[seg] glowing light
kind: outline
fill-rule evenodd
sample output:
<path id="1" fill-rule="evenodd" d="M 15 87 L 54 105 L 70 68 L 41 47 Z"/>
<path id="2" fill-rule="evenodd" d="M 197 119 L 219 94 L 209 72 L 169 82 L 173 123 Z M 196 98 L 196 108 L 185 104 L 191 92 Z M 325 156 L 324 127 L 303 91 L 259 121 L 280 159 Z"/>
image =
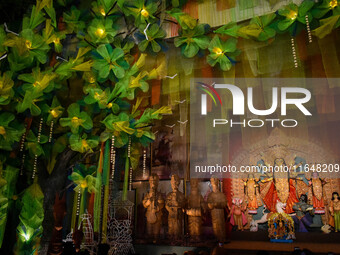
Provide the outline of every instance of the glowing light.
<path id="1" fill-rule="evenodd" d="M 3 135 L 3 137 L 6 133 L 6 131 L 4 127 L 2 126 L 0 126 L 0 135 Z"/>
<path id="2" fill-rule="evenodd" d="M 22 233 L 21 235 L 24 237 L 25 241 L 28 241 L 30 239 L 30 235 L 27 233 Z"/>
<path id="3" fill-rule="evenodd" d="M 213 50 L 214 53 L 218 55 L 223 55 L 223 51 L 219 48 L 218 47 L 214 47 Z"/>
<path id="4" fill-rule="evenodd" d="M 98 28 L 95 33 L 97 36 L 101 38 L 105 36 L 105 30 L 101 28 Z"/>
<path id="5" fill-rule="evenodd" d="M 56 118 L 57 118 L 59 114 L 58 113 L 55 109 L 52 109 L 50 112 L 53 117 Z"/>
<path id="6" fill-rule="evenodd" d="M 100 94 L 97 92 L 95 92 L 94 98 L 97 100 L 101 99 L 100 98 Z"/>
<path id="7" fill-rule="evenodd" d="M 110 104 L 107 104 L 107 108 L 111 108 L 112 107 L 112 103 L 108 103 Z"/>
<path id="8" fill-rule="evenodd" d="M 34 88 L 35 87 L 40 86 L 40 82 L 37 81 L 33 83 Z"/>
<path id="9" fill-rule="evenodd" d="M 332 9 L 338 6 L 338 1 L 336 0 L 331 0 L 329 4 L 329 5 Z"/>
<path id="10" fill-rule="evenodd" d="M 84 179 L 81 183 L 81 188 L 83 188 L 83 189 L 87 187 L 87 183 Z"/>
<path id="11" fill-rule="evenodd" d="M 149 16 L 149 13 L 144 7 L 141 11 L 141 15 L 146 18 Z"/>
<path id="12" fill-rule="evenodd" d="M 287 16 L 289 19 L 294 20 L 297 18 L 298 13 L 296 11 L 290 10 L 289 14 Z"/>
<path id="13" fill-rule="evenodd" d="M 60 38 L 56 38 L 52 41 L 56 44 L 59 44 L 60 42 Z"/>
<path id="14" fill-rule="evenodd" d="M 100 9 L 100 13 L 102 16 L 106 16 L 105 10 L 102 8 Z"/>
<path id="15" fill-rule="evenodd" d="M 78 124 L 79 124 L 80 119 L 77 117 L 73 117 L 71 121 L 73 122 L 71 123 Z"/>
<path id="16" fill-rule="evenodd" d="M 32 45 L 32 42 L 28 40 L 26 40 L 25 43 L 26 48 L 31 49 Z"/>
<path id="17" fill-rule="evenodd" d="M 90 77 L 89 80 L 89 82 L 92 83 L 90 84 L 95 83 L 95 81 L 94 77 Z"/>

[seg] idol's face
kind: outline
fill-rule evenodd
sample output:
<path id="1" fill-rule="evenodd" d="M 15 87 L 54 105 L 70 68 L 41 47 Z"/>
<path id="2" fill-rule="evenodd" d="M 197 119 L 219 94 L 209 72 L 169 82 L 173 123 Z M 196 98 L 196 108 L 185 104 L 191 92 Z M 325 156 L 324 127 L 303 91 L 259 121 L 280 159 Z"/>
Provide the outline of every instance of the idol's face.
<path id="1" fill-rule="evenodd" d="M 279 166 L 283 165 L 284 164 L 284 160 L 282 158 L 279 158 L 275 159 L 275 164 Z"/>

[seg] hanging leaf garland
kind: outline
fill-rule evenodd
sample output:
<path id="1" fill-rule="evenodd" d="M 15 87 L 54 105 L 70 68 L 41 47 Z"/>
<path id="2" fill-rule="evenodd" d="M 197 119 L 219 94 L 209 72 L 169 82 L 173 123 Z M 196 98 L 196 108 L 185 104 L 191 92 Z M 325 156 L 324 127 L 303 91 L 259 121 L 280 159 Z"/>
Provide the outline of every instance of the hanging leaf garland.
<path id="1" fill-rule="evenodd" d="M 227 71 L 231 69 L 232 65 L 236 63 L 235 57 L 239 55 L 240 54 L 240 50 L 236 48 L 237 40 L 238 39 L 232 38 L 231 38 L 226 41 L 220 41 L 219 37 L 215 36 L 211 41 L 208 48 L 210 53 L 207 57 L 207 61 L 211 66 L 215 66 L 218 62 L 223 71 Z"/>

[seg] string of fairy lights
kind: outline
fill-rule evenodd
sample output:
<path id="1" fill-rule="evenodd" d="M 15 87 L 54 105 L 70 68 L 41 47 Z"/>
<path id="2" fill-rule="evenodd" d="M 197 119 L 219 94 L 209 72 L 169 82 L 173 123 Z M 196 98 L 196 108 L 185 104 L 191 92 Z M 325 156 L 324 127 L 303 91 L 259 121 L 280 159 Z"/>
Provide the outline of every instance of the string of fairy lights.
<path id="1" fill-rule="evenodd" d="M 32 175 L 32 179 L 35 179 L 37 167 L 37 162 L 38 156 L 36 153 L 34 157 L 33 171 Z M 40 143 L 41 135 L 42 128 L 43 122 L 43 118 L 40 119 L 40 120 L 38 132 L 37 142 L 38 144 Z"/>

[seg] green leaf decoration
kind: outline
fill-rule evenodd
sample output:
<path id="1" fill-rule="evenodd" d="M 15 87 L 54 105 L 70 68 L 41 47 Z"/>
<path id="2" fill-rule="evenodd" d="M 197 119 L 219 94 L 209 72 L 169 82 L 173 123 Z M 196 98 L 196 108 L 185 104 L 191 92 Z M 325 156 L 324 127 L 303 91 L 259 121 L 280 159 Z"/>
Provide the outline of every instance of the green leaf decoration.
<path id="1" fill-rule="evenodd" d="M 323 0 L 321 4 L 312 9 L 312 13 L 313 17 L 319 19 L 325 16 L 328 12 L 332 11 L 333 13 L 333 15 L 340 12 L 340 0 Z"/>
<path id="2" fill-rule="evenodd" d="M 89 88 L 88 92 L 88 96 L 85 97 L 84 101 L 85 103 L 90 105 L 91 104 L 98 103 L 100 109 L 112 109 L 115 113 L 115 111 L 119 110 L 119 106 L 111 101 L 111 97 L 110 88 L 106 88 L 105 91 L 103 91 L 99 88 Z M 118 106 L 118 110 L 117 108 Z"/>
<path id="3" fill-rule="evenodd" d="M 135 25 L 136 27 L 140 27 L 140 26 L 148 23 L 152 23 L 157 19 L 152 15 L 156 12 L 157 8 L 157 4 L 155 2 L 151 1 L 138 0 L 134 0 L 132 1 L 124 1 L 124 6 L 126 9 L 128 14 L 132 15 L 135 19 Z"/>
<path id="4" fill-rule="evenodd" d="M 237 39 L 233 38 L 231 38 L 226 41 L 220 41 L 219 37 L 216 35 L 212 40 L 208 48 L 210 52 L 210 53 L 207 57 L 207 61 L 211 66 L 215 66 L 217 62 L 218 63 L 219 63 L 222 70 L 226 71 L 231 69 L 232 65 L 236 63 L 235 57 L 239 55 L 241 51 L 236 48 L 237 43 Z"/>
<path id="5" fill-rule="evenodd" d="M 179 9 L 178 8 L 174 8 L 167 12 L 169 15 L 177 20 L 180 26 L 183 30 L 194 29 L 197 25 L 197 20 L 193 18 L 189 15 L 188 14 L 183 12 Z"/>
<path id="6" fill-rule="evenodd" d="M 63 17 L 63 21 L 67 24 L 66 33 L 70 34 L 74 32 L 75 33 L 77 33 L 85 28 L 85 22 L 81 20 L 80 21 L 81 12 L 74 6 L 72 6 L 70 12 L 68 13 L 64 13 Z"/>
<path id="7" fill-rule="evenodd" d="M 0 25 L 0 56 L 3 56 L 4 55 L 6 51 L 6 46 L 5 48 L 4 43 L 6 39 L 6 34 L 2 25 Z"/>
<path id="8" fill-rule="evenodd" d="M 41 110 L 37 103 L 42 100 L 43 93 L 41 92 L 35 92 L 37 93 L 27 90 L 24 96 L 24 99 L 18 103 L 16 108 L 18 113 L 21 113 L 28 109 L 29 109 L 32 116 L 37 116 L 41 114 Z"/>
<path id="9" fill-rule="evenodd" d="M 15 117 L 12 113 L 6 112 L 4 112 L 0 114 L 0 149 L 11 151 L 13 146 L 15 142 L 19 142 L 22 134 L 23 134 L 25 130 L 22 125 L 15 125 L 15 122 L 12 126 L 13 120 L 14 122 Z"/>
<path id="10" fill-rule="evenodd" d="M 54 86 L 50 87 L 52 81 L 58 76 L 54 73 L 48 72 L 41 72 L 40 69 L 36 68 L 34 69 L 33 69 L 31 74 L 22 74 L 18 76 L 18 79 L 22 80 L 26 82 L 23 86 L 23 90 L 25 91 L 29 91 L 34 95 L 40 94 L 42 92 L 48 92 L 52 90 Z"/>
<path id="11" fill-rule="evenodd" d="M 63 46 L 61 42 L 66 36 L 64 32 L 56 32 L 51 25 L 51 21 L 49 18 L 46 22 L 45 28 L 43 31 L 43 37 L 46 43 L 50 45 L 51 44 L 55 45 L 54 46 L 54 50 L 58 53 L 62 52 Z"/>
<path id="12" fill-rule="evenodd" d="M 137 65 L 137 63 L 135 63 L 128 71 L 125 75 L 116 85 L 114 93 L 116 95 L 120 94 L 120 97 L 125 97 L 130 100 L 131 100 L 135 99 L 136 89 L 140 89 L 141 91 L 146 92 L 149 90 L 149 85 L 147 81 L 148 77 L 148 72 L 145 71 L 139 72 Z"/>
<path id="13" fill-rule="evenodd" d="M 239 30 L 241 26 L 239 26 L 234 22 L 229 22 L 228 24 L 224 25 L 213 32 L 215 33 L 228 35 L 234 37 L 238 38 L 238 30 Z"/>
<path id="14" fill-rule="evenodd" d="M 142 151 L 141 144 L 137 143 L 133 143 L 131 147 L 130 159 L 130 163 L 133 170 L 136 170 L 139 166 L 140 158 L 142 154 Z"/>
<path id="15" fill-rule="evenodd" d="M 70 180 L 74 182 L 76 186 L 74 189 L 76 192 L 80 191 L 82 195 L 86 188 L 88 193 L 90 193 L 97 192 L 95 185 L 96 185 L 96 177 L 92 176 L 95 172 L 96 168 L 95 166 L 91 166 L 87 168 L 82 164 L 77 164 L 73 172 L 69 177 Z"/>
<path id="16" fill-rule="evenodd" d="M 117 33 L 117 29 L 116 29 L 112 19 L 108 18 L 106 19 L 95 19 L 93 20 L 88 28 L 88 33 L 90 37 L 90 41 L 94 43 L 111 43 Z"/>
<path id="17" fill-rule="evenodd" d="M 85 48 L 79 48 L 76 58 L 72 58 L 68 61 L 61 64 L 56 68 L 55 73 L 58 74 L 60 79 L 63 79 L 70 78 L 74 72 L 78 71 L 89 72 L 91 69 L 93 62 L 92 60 L 85 61 L 85 56 L 90 50 L 89 46 Z"/>
<path id="18" fill-rule="evenodd" d="M 64 109 L 60 104 L 60 103 L 57 98 L 58 97 L 54 97 L 52 101 L 51 107 L 48 108 L 48 115 L 46 123 L 48 124 L 52 121 L 56 122 L 61 116 L 64 110 Z"/>
<path id="19" fill-rule="evenodd" d="M 138 128 L 139 128 L 146 125 L 146 124 L 150 124 L 152 121 L 153 120 L 160 120 L 162 117 L 162 115 L 168 115 L 172 114 L 172 112 L 171 107 L 167 106 L 163 106 L 162 108 L 156 109 L 147 108 L 143 113 L 139 119 L 135 122 L 135 127 Z"/>
<path id="20" fill-rule="evenodd" d="M 80 111 L 80 106 L 76 103 L 74 103 L 69 106 L 67 111 L 68 113 L 68 118 L 61 118 L 59 122 L 62 127 L 66 127 L 66 126 L 70 127 L 71 131 L 73 134 L 77 134 L 79 131 L 79 127 L 83 127 L 86 130 L 92 129 L 93 125 L 92 119 L 91 118 L 86 112 L 82 111 Z"/>
<path id="21" fill-rule="evenodd" d="M 156 24 L 152 24 L 146 31 L 147 36 L 148 38 L 145 37 L 145 39 L 141 41 L 138 45 L 139 50 L 143 52 L 149 49 L 153 52 L 159 52 L 161 49 L 161 45 L 162 41 L 161 39 L 165 38 L 166 34 L 166 33 L 161 27 Z M 144 36 L 144 30 L 147 26 L 143 26 L 142 30 L 141 28 L 140 30 L 143 34 Z"/>
<path id="22" fill-rule="evenodd" d="M 339 27 L 340 27 L 340 15 L 333 15 L 333 16 L 320 20 L 320 26 L 311 32 L 311 33 L 319 38 L 323 38 L 327 35 L 331 33 L 332 31 L 333 30 Z"/>
<path id="23" fill-rule="evenodd" d="M 64 151 L 67 146 L 68 142 L 68 138 L 67 140 L 66 135 L 65 135 L 58 137 L 58 138 L 54 143 L 52 148 L 52 152 L 47 165 L 47 169 L 49 173 L 50 174 L 51 174 L 53 170 L 59 154 Z"/>
<path id="24" fill-rule="evenodd" d="M 6 195 L 5 196 L 5 192 L 7 188 L 7 181 L 3 178 L 2 177 L 2 173 L 0 170 L 0 230 L 1 228 L 0 237 L 0 244 L 1 246 L 2 242 L 4 234 L 3 235 L 5 228 L 4 230 L 4 225 L 6 222 L 7 217 L 8 199 Z"/>
<path id="25" fill-rule="evenodd" d="M 117 1 L 115 0 L 98 0 L 97 2 L 93 2 L 92 5 L 92 9 L 94 13 L 98 16 L 102 16 L 104 17 L 112 15 L 115 13 L 115 9 L 114 7 Z"/>
<path id="26" fill-rule="evenodd" d="M 107 139 L 113 135 L 115 136 L 115 146 L 119 148 L 127 144 L 128 143 L 129 135 L 131 135 L 135 133 L 135 129 L 131 128 L 130 125 L 130 119 L 127 113 L 121 112 L 118 116 L 111 114 L 106 117 L 102 122 L 105 126 L 106 128 L 106 132 L 103 132 L 102 137 L 106 136 Z M 109 132 L 112 135 L 108 135 Z"/>
<path id="27" fill-rule="evenodd" d="M 278 14 L 284 17 L 284 19 L 278 22 L 278 29 L 281 31 L 285 31 L 289 28 L 290 28 L 292 24 L 295 24 L 297 20 L 298 22 L 305 25 L 306 23 L 306 17 L 304 16 L 308 15 L 308 20 L 310 23 L 313 17 L 309 11 L 313 7 L 314 3 L 314 1 L 308 0 L 304 0 L 300 6 L 295 5 L 297 4 L 292 3 L 286 6 L 278 11 Z"/>
<path id="28" fill-rule="evenodd" d="M 40 10 L 34 6 L 33 6 L 30 18 L 29 25 L 27 28 L 32 29 L 34 29 L 43 22 L 45 21 L 44 15 L 41 10 Z"/>
<path id="29" fill-rule="evenodd" d="M 248 38 L 256 39 L 260 41 L 266 41 L 272 38 L 276 35 L 276 30 L 270 27 L 269 28 L 270 23 L 275 19 L 276 15 L 276 14 L 272 13 L 264 16 L 252 18 L 249 25 L 242 27 L 238 30 L 238 33 L 241 37 L 249 39 Z"/>
<path id="30" fill-rule="evenodd" d="M 75 151 L 82 153 L 89 152 L 93 152 L 93 150 L 92 149 L 98 146 L 99 140 L 98 142 L 98 138 L 93 138 L 87 139 L 87 137 L 88 136 L 84 135 L 81 137 L 78 135 L 72 134 L 70 137 L 70 138 L 69 142 L 72 150 Z"/>
<path id="31" fill-rule="evenodd" d="M 20 36 L 16 36 L 12 34 L 8 36 L 4 44 L 5 46 L 12 47 L 16 49 L 20 57 L 30 58 L 31 60 L 36 59 L 41 63 L 45 64 L 47 60 L 47 51 L 50 49 L 43 39 L 41 35 L 35 33 L 30 29 L 24 29 L 20 34 Z"/>
<path id="32" fill-rule="evenodd" d="M 12 88 L 14 84 L 13 80 L 11 78 L 11 73 L 9 72 L 7 72 L 0 76 L 0 105 L 6 105 L 10 102 L 12 97 L 14 96 L 14 92 Z"/>
<path id="33" fill-rule="evenodd" d="M 207 28 L 205 24 L 199 24 L 199 25 L 192 29 L 182 30 L 180 30 L 179 35 L 180 33 L 179 37 L 176 37 L 174 41 L 174 45 L 177 47 L 181 47 L 182 53 L 185 57 L 191 58 L 195 56 L 199 51 L 199 50 L 208 48 L 210 41 L 209 37 L 205 36 L 205 34 L 207 30 Z"/>
<path id="34" fill-rule="evenodd" d="M 44 149 L 43 149 L 41 145 L 47 143 L 48 139 L 48 137 L 42 134 L 40 136 L 40 140 L 38 143 L 38 137 L 36 136 L 35 135 L 32 130 L 30 130 L 26 138 L 25 146 L 29 151 L 29 152 L 32 157 L 36 155 L 38 156 L 45 155 Z"/>
<path id="35" fill-rule="evenodd" d="M 36 246 L 40 241 L 40 236 L 43 230 L 42 224 L 44 217 L 44 211 L 43 204 L 44 196 L 41 189 L 35 178 L 34 183 L 25 190 L 23 195 L 21 199 L 22 208 L 19 217 L 20 221 L 17 228 L 18 236 L 17 243 L 15 247 L 15 254 L 32 254 L 35 252 Z"/>
<path id="36" fill-rule="evenodd" d="M 99 78 L 104 79 L 108 78 L 109 76 L 113 76 L 119 79 L 124 77 L 125 72 L 129 67 L 129 65 L 124 58 L 124 52 L 122 49 L 118 48 L 112 49 L 111 45 L 107 44 L 105 45 L 101 45 L 97 48 L 97 52 L 100 56 L 101 58 L 100 59 L 96 59 L 93 64 L 93 69 L 97 71 L 98 73 Z"/>
<path id="37" fill-rule="evenodd" d="M 16 168 L 8 165 L 7 164 L 6 169 L 3 170 L 1 165 L 0 168 L 0 247 L 1 247 L 5 233 L 5 229 L 6 227 L 8 210 L 13 204 L 12 196 L 13 197 L 14 196 L 17 178 L 19 173 L 19 169 Z"/>

